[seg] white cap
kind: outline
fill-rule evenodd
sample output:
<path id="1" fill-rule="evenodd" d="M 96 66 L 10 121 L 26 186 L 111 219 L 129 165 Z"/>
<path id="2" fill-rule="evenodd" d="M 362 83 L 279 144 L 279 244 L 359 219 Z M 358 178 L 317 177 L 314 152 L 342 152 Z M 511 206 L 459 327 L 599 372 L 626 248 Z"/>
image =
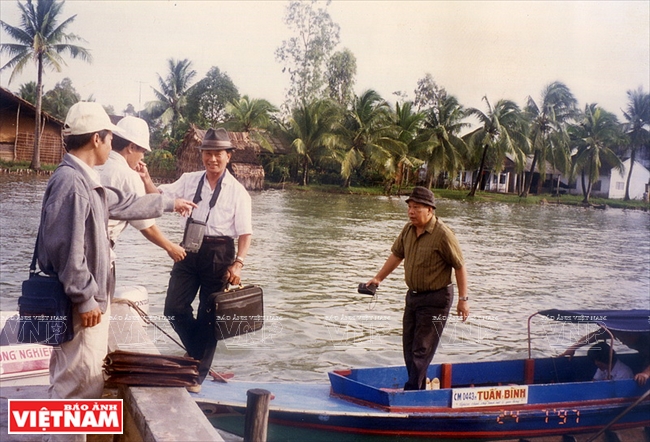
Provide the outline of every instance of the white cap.
<path id="1" fill-rule="evenodd" d="M 98 132 L 104 130 L 115 131 L 117 128 L 111 121 L 108 115 L 104 109 L 99 103 L 93 102 L 77 102 L 69 110 L 66 117 L 63 132 L 63 136 L 74 135 L 79 135 Z"/>
<path id="2" fill-rule="evenodd" d="M 152 151 L 149 145 L 150 134 L 148 125 L 144 119 L 131 116 L 127 116 L 118 121 L 117 128 L 114 132 L 120 137 L 135 144 L 136 145 L 148 151 Z"/>

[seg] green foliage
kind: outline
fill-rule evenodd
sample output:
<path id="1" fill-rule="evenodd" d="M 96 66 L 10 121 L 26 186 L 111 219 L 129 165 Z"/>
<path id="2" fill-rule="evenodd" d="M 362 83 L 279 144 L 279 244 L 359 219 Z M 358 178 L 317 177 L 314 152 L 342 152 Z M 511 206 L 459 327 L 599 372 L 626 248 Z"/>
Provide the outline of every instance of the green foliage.
<path id="1" fill-rule="evenodd" d="M 192 69 L 192 63 L 189 59 L 177 60 L 170 58 L 168 61 L 168 71 L 167 76 L 163 79 L 158 73 L 158 79 L 160 90 L 154 88 L 153 90 L 157 100 L 149 102 L 145 105 L 148 114 L 154 119 L 160 119 L 163 128 L 170 133 L 173 139 L 179 136 L 180 129 L 179 126 L 184 119 L 188 90 L 193 79 L 196 75 L 196 71 Z"/>
<path id="2" fill-rule="evenodd" d="M 635 90 L 631 90 L 627 91 L 628 99 L 628 105 L 626 109 L 623 113 L 627 121 L 623 129 L 627 135 L 629 142 L 628 144 L 630 152 L 630 170 L 626 184 L 625 197 L 626 201 L 630 200 L 629 190 L 632 172 L 638 151 L 645 148 L 646 152 L 650 151 L 650 94 L 643 91 L 642 86 Z"/>
<path id="3" fill-rule="evenodd" d="M 69 17 L 59 24 L 60 16 L 64 2 L 58 2 L 54 0 L 37 0 L 35 6 L 33 0 L 27 0 L 26 4 L 16 2 L 21 12 L 21 27 L 12 26 L 1 20 L 0 25 L 9 36 L 17 42 L 12 44 L 6 43 L 0 44 L 0 53 L 7 53 L 10 58 L 0 70 L 14 68 L 9 83 L 13 80 L 15 75 L 19 74 L 28 63 L 34 59 L 38 61 L 39 78 L 44 67 L 50 67 L 60 72 L 65 63 L 60 54 L 65 53 L 74 58 L 91 61 L 92 57 L 87 49 L 68 43 L 83 40 L 75 34 L 65 33 L 66 28 L 73 22 L 76 16 Z"/>
<path id="4" fill-rule="evenodd" d="M 37 96 L 37 86 L 36 82 L 32 81 L 27 83 L 22 84 L 19 89 L 18 96 L 24 100 L 34 105 L 36 104 Z"/>
<path id="5" fill-rule="evenodd" d="M 322 90 L 325 83 L 323 73 L 327 61 L 334 48 L 338 45 L 340 26 L 334 22 L 326 9 L 332 1 L 325 2 L 325 7 L 317 7 L 321 3 L 316 0 L 308 1 L 291 1 L 287 7 L 284 22 L 294 35 L 283 43 L 275 52 L 276 59 L 283 64 L 283 72 L 289 72 L 291 82 L 287 95 L 286 108 L 300 106 L 300 102 L 309 102 L 322 97 Z"/>
<path id="6" fill-rule="evenodd" d="M 343 51 L 339 51 L 333 54 L 327 62 L 327 68 L 326 75 L 329 97 L 343 107 L 347 108 L 353 100 L 355 77 L 357 71 L 356 58 L 349 49 L 345 48 Z"/>
<path id="7" fill-rule="evenodd" d="M 0 160 L 0 167 L 4 172 L 8 172 L 10 173 L 23 171 L 30 170 L 30 163 L 27 161 L 12 161 Z M 58 164 L 44 164 L 41 170 L 50 171 L 55 170 L 58 166 Z"/>
<path id="8" fill-rule="evenodd" d="M 239 91 L 226 72 L 222 73 L 218 67 L 212 67 L 208 72 L 205 77 L 190 88 L 187 93 L 186 108 L 187 119 L 202 128 L 215 127 L 224 122 L 226 118 L 226 107 L 229 102 L 239 99 Z"/>
<path id="9" fill-rule="evenodd" d="M 338 138 L 335 133 L 340 117 L 340 109 L 332 102 L 328 100 L 317 100 L 309 103 L 304 102 L 301 106 L 295 108 L 289 121 L 288 134 L 292 142 L 292 150 L 300 159 L 300 166 L 302 170 L 302 184 L 307 186 L 309 179 L 311 166 L 328 157 L 333 158 L 338 144 Z"/>
<path id="10" fill-rule="evenodd" d="M 354 175 L 358 175 L 360 169 L 371 169 L 377 171 L 384 171 L 383 164 L 391 157 L 388 149 L 389 145 L 396 140 L 395 136 L 396 132 L 392 126 L 390 109 L 387 102 L 374 90 L 367 90 L 359 97 L 355 98 L 352 108 L 349 112 L 346 112 L 342 127 L 339 129 L 341 149 L 337 153 L 341 167 L 341 175 L 344 180 L 344 187 L 349 186 Z"/>
<path id="11" fill-rule="evenodd" d="M 150 175 L 159 178 L 166 178 L 171 179 L 175 178 L 176 170 L 176 160 L 173 154 L 166 150 L 160 149 L 156 149 L 147 153 L 144 160 L 147 165 Z"/>
<path id="12" fill-rule="evenodd" d="M 427 185 L 432 184 L 437 172 L 445 173 L 453 179 L 463 167 L 470 167 L 468 147 L 464 140 L 460 137 L 460 131 L 470 125 L 462 121 L 466 115 L 466 111 L 454 96 L 448 95 L 444 88 L 440 88 L 436 86 L 436 90 L 431 99 L 420 99 L 421 106 L 428 105 L 424 110 L 426 115 L 425 130 L 420 136 L 428 138 L 430 142 L 417 147 L 418 156 L 426 161 Z M 454 181 L 450 180 L 447 184 L 451 185 Z"/>
<path id="13" fill-rule="evenodd" d="M 523 198 L 528 195 L 532 181 L 532 176 L 537 166 L 540 174 L 545 175 L 545 166 L 547 161 L 556 168 L 568 175 L 570 166 L 569 136 L 567 130 L 567 125 L 577 114 L 577 101 L 567 86 L 560 82 L 553 82 L 546 86 L 542 93 L 542 99 L 539 106 L 529 95 L 525 109 L 525 115 L 528 120 L 531 145 L 533 152 L 533 158 L 530 171 L 526 177 L 526 182 L 522 194 Z"/>
<path id="14" fill-rule="evenodd" d="M 228 116 L 228 120 L 225 125 L 228 130 L 250 132 L 254 129 L 268 129 L 271 124 L 271 115 L 279 111 L 271 103 L 263 99 L 250 99 L 246 94 L 240 99 L 232 100 L 227 104 L 226 109 Z"/>
<path id="15" fill-rule="evenodd" d="M 72 85 L 72 83 L 70 79 L 66 77 L 61 82 L 57 83 L 53 89 L 45 93 L 43 97 L 43 101 L 42 105 L 43 111 L 47 112 L 62 121 L 64 121 L 70 107 L 81 100 L 81 96 Z"/>
<path id="16" fill-rule="evenodd" d="M 573 156 L 572 177 L 580 173 L 584 195 L 583 202 L 588 203 L 593 184 L 599 179 L 601 166 L 606 166 L 622 171 L 622 163 L 613 150 L 614 146 L 621 141 L 623 134 L 621 128 L 615 115 L 594 104 L 586 104 L 584 112 L 578 120 L 578 124 L 572 125 L 569 129 L 573 148 L 576 152 Z"/>
<path id="17" fill-rule="evenodd" d="M 73 22 L 76 16 L 70 17 L 59 23 L 64 2 L 58 2 L 54 0 L 37 0 L 35 7 L 33 0 L 27 0 L 26 4 L 16 2 L 21 12 L 21 26 L 17 27 L 0 20 L 0 26 L 16 43 L 0 43 L 0 54 L 5 53 L 9 56 L 9 60 L 1 67 L 0 71 L 13 68 L 9 83 L 20 73 L 27 64 L 36 59 L 37 71 L 35 130 L 35 142 L 31 168 L 40 170 L 40 134 L 41 106 L 43 83 L 42 79 L 44 68 L 48 67 L 60 72 L 65 63 L 61 54 L 67 54 L 72 58 L 78 58 L 90 62 L 92 58 L 89 51 L 84 48 L 70 43 L 84 41 L 77 35 L 65 32 L 67 27 Z"/>
<path id="18" fill-rule="evenodd" d="M 527 137 L 528 128 L 522 112 L 518 105 L 510 100 L 499 100 L 493 108 L 487 97 L 483 97 L 488 109 L 486 113 L 476 108 L 468 108 L 468 114 L 478 118 L 481 127 L 468 135 L 466 141 L 468 145 L 476 151 L 482 151 L 481 160 L 478 169 L 478 175 L 474 180 L 469 196 L 474 196 L 480 184 L 483 180 L 486 164 L 490 164 L 492 170 L 496 172 L 500 171 L 507 154 L 512 155 L 516 164 L 523 168 L 529 148 L 530 141 Z M 489 162 L 486 162 L 489 152 L 492 156 Z"/>

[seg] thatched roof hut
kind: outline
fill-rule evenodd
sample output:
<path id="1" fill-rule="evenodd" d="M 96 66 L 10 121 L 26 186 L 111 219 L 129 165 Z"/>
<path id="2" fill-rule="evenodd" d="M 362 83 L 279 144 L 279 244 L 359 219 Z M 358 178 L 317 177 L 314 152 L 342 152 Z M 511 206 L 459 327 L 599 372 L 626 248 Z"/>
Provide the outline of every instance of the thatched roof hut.
<path id="1" fill-rule="evenodd" d="M 264 170 L 259 161 L 260 145 L 251 139 L 250 135 L 245 132 L 228 132 L 231 142 L 235 146 L 229 167 L 234 176 L 242 183 L 247 190 L 262 190 L 264 186 Z M 200 151 L 197 147 L 201 145 L 206 132 L 191 125 L 186 134 L 182 144 L 177 152 L 177 163 L 176 170 L 177 178 L 184 173 L 196 171 L 204 169 L 201 159 Z"/>
<path id="2" fill-rule="evenodd" d="M 7 89 L 0 87 L 0 159 L 10 161 L 32 161 L 34 145 L 35 119 L 36 111 L 34 105 L 17 96 Z M 41 117 L 42 129 L 40 143 L 40 159 L 43 164 L 56 164 L 60 162 L 65 152 L 62 135 L 63 122 L 43 111 Z"/>

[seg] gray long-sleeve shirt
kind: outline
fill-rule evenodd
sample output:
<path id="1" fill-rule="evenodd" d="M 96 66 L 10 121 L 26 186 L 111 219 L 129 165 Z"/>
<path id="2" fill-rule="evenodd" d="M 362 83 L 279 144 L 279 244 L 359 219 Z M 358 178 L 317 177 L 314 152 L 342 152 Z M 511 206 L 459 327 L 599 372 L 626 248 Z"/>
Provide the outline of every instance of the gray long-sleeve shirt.
<path id="1" fill-rule="evenodd" d="M 115 286 L 110 260 L 110 245 L 107 233 L 107 225 L 109 217 L 122 220 L 147 219 L 161 216 L 164 211 L 173 211 L 174 200 L 158 194 L 151 194 L 139 197 L 133 194 L 125 194 L 116 189 L 97 184 L 84 169 L 67 154 L 48 182 L 43 201 L 37 255 L 40 269 L 47 274 L 56 274 L 63 285 L 64 289 L 81 314 L 99 307 L 104 313 Z"/>

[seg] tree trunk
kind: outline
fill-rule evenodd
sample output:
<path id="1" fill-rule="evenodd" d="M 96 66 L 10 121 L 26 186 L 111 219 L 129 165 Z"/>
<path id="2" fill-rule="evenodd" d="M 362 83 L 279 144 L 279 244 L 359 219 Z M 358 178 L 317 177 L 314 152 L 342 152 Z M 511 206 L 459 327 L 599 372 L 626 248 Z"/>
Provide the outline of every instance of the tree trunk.
<path id="1" fill-rule="evenodd" d="M 42 76 L 43 68 L 42 55 L 39 55 L 37 68 L 38 70 L 37 81 L 36 102 L 35 121 L 34 144 L 33 155 L 30 168 L 34 170 L 40 170 L 41 166 L 40 159 L 40 150 L 41 128 L 42 100 L 43 91 Z"/>
<path id="2" fill-rule="evenodd" d="M 469 194 L 468 193 L 468 197 L 474 197 L 477 189 L 478 185 L 482 178 L 482 174 L 485 163 L 487 153 L 489 146 L 487 143 L 484 146 L 484 150 L 482 156 L 481 162 L 478 171 L 477 176 L 473 183 L 472 188 Z"/>
<path id="3" fill-rule="evenodd" d="M 307 186 L 308 182 L 308 159 L 305 155 L 305 157 L 303 161 L 303 171 L 302 184 L 303 186 Z"/>
<path id="4" fill-rule="evenodd" d="M 583 169 L 581 177 L 582 179 L 583 192 L 584 198 L 582 202 L 584 204 L 589 204 L 590 193 L 591 191 L 592 185 L 591 178 L 588 177 L 592 174 L 590 172 L 587 177 L 588 183 L 585 183 L 585 170 Z"/>
<path id="5" fill-rule="evenodd" d="M 431 189 L 433 184 L 434 170 L 432 170 L 427 172 L 427 179 L 425 183 L 428 189 Z"/>
<path id="6" fill-rule="evenodd" d="M 532 183 L 534 172 L 537 164 L 538 158 L 538 150 L 535 150 L 529 174 L 525 181 L 524 189 L 520 196 L 521 197 L 526 198 L 529 194 Z"/>
<path id="7" fill-rule="evenodd" d="M 632 173 L 633 167 L 635 160 L 635 153 L 636 153 L 634 149 L 632 149 L 631 153 L 630 162 L 630 166 L 629 171 L 626 182 L 624 201 L 629 201 L 630 199 L 629 191 Z"/>
<path id="8" fill-rule="evenodd" d="M 401 186 L 403 178 L 403 164 L 401 161 L 397 166 L 395 175 L 393 181 L 395 185 L 396 185 L 398 190 L 398 195 L 401 188 Z"/>

